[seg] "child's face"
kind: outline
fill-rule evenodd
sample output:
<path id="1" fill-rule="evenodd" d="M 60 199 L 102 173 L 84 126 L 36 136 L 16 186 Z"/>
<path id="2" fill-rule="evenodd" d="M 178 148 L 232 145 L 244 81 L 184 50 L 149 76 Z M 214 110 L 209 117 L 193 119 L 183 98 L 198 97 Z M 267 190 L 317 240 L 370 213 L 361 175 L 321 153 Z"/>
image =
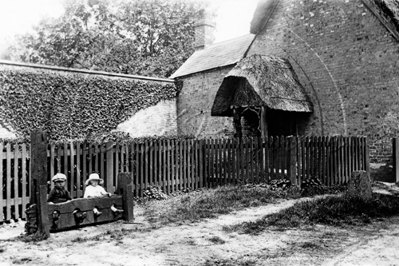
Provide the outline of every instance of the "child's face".
<path id="1" fill-rule="evenodd" d="M 99 182 L 97 180 L 93 180 L 91 181 L 90 181 L 92 186 L 96 187 L 97 186 Z"/>
<path id="2" fill-rule="evenodd" d="M 54 182 L 55 187 L 56 187 L 60 188 L 65 186 L 65 181 L 59 180 Z"/>

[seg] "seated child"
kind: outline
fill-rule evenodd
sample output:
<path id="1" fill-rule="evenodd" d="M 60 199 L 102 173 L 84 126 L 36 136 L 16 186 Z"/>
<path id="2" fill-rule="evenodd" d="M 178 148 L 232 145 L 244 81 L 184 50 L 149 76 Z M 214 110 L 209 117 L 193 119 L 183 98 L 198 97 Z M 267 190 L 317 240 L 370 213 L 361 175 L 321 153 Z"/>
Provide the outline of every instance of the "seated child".
<path id="1" fill-rule="evenodd" d="M 111 193 L 106 192 L 104 188 L 99 185 L 103 183 L 103 181 L 99 176 L 97 173 L 91 173 L 88 180 L 86 180 L 86 187 L 84 195 L 84 198 L 91 198 L 108 196 L 109 198 L 111 195 Z M 111 209 L 114 213 L 119 213 L 124 211 L 118 209 L 113 205 L 112 204 Z M 93 211 L 96 216 L 98 216 L 102 214 L 97 208 L 94 208 Z"/>
<path id="2" fill-rule="evenodd" d="M 57 173 L 52 179 L 54 183 L 54 187 L 50 192 L 48 196 L 47 202 L 51 204 L 57 203 L 61 203 L 66 202 L 72 199 L 69 192 L 65 187 L 65 184 L 67 179 L 66 175 L 65 175 L 61 173 Z M 73 213 L 75 217 L 76 218 L 80 220 L 84 219 L 86 214 L 85 213 L 81 213 L 76 210 Z M 53 221 L 55 222 L 59 219 L 59 215 L 60 215 L 58 211 L 54 211 L 52 214 Z"/>
<path id="3" fill-rule="evenodd" d="M 50 192 L 48 197 L 47 202 L 52 203 L 60 203 L 68 201 L 72 199 L 69 192 L 65 187 L 66 179 L 66 175 L 65 175 L 61 173 L 57 173 L 52 179 L 52 182 L 54 182 L 54 187 Z"/>

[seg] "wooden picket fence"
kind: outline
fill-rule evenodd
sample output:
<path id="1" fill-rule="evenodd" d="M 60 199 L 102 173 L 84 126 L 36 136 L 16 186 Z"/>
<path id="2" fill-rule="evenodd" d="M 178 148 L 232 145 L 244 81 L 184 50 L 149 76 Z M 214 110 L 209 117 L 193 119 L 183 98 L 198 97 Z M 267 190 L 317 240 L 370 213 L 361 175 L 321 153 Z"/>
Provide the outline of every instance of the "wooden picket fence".
<path id="1" fill-rule="evenodd" d="M 86 181 L 90 173 L 97 172 L 104 180 L 104 186 L 108 192 L 114 192 L 117 185 L 117 177 L 120 172 L 131 172 L 133 179 L 133 195 L 141 198 L 145 189 L 151 186 L 161 187 L 168 194 L 184 189 L 194 189 L 228 184 L 266 182 L 275 179 L 289 178 L 292 183 L 300 185 L 301 181 L 307 178 L 318 178 L 326 185 L 342 184 L 348 181 L 352 172 L 356 170 L 369 170 L 367 138 L 359 137 L 272 137 L 264 139 L 259 138 L 225 139 L 153 140 L 142 143 L 115 143 L 111 142 L 99 144 L 87 143 L 66 143 L 49 145 L 47 152 L 49 190 L 52 185 L 50 181 L 52 176 L 61 171 L 68 176 L 67 188 L 75 199 L 83 196 Z M 29 168 L 30 158 L 29 146 L 25 144 L 0 144 L 0 208 L 4 214 L 3 220 L 25 218 L 25 208 L 30 196 Z"/>

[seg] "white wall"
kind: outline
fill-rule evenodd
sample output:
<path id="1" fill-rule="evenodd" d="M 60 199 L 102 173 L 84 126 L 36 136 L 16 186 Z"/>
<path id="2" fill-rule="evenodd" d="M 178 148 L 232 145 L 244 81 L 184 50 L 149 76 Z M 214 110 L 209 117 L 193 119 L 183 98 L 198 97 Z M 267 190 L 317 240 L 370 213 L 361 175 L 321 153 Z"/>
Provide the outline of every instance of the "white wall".
<path id="1" fill-rule="evenodd" d="M 15 133 L 12 132 L 4 128 L 0 125 L 0 139 L 15 139 L 16 137 Z"/>
<path id="2" fill-rule="evenodd" d="M 128 120 L 118 125 L 116 130 L 125 132 L 130 134 L 131 137 L 159 136 L 172 135 L 177 135 L 177 122 L 176 105 L 176 101 L 174 98 L 173 100 L 161 101 L 157 105 L 141 110 L 136 113 Z"/>

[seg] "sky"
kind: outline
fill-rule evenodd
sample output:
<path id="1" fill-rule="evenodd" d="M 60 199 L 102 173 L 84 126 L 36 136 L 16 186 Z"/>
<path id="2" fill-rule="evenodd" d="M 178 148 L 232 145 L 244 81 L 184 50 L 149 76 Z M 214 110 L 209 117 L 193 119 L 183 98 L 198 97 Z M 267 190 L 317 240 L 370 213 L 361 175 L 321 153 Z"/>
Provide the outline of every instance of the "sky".
<path id="1" fill-rule="evenodd" d="M 63 8 L 59 0 L 0 0 L 0 53 L 8 41 L 16 34 L 22 34 L 31 30 L 33 25 L 37 24 L 42 17 L 56 17 L 62 15 Z M 258 0 L 210 0 L 212 4 L 218 7 L 216 22 L 215 38 L 215 42 L 219 42 L 249 33 L 250 22 Z"/>

